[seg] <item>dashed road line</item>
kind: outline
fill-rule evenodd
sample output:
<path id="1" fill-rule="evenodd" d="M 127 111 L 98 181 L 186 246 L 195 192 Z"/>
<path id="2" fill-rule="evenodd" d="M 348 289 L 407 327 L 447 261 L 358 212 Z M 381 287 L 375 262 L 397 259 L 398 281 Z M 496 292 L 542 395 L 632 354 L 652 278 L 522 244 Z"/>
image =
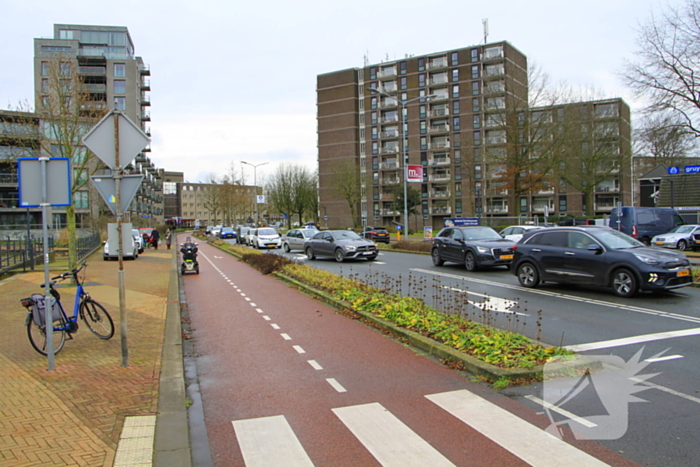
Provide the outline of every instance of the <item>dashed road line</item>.
<path id="1" fill-rule="evenodd" d="M 303 354 L 306 353 L 305 351 L 302 347 L 298 345 L 294 345 L 293 347 L 299 354 Z"/>
<path id="2" fill-rule="evenodd" d="M 323 367 L 314 360 L 308 360 L 307 362 L 316 370 L 323 370 Z"/>
<path id="3" fill-rule="evenodd" d="M 280 333 L 281 337 L 285 340 L 292 340 L 292 339 L 289 335 L 285 333 Z"/>
<path id="4" fill-rule="evenodd" d="M 339 383 L 333 378 L 327 378 L 326 381 L 339 393 L 344 393 L 348 391 Z"/>
<path id="5" fill-rule="evenodd" d="M 642 335 L 604 341 L 566 346 L 564 348 L 577 352 L 581 352 L 591 350 L 596 350 L 642 343 L 679 337 L 685 337 L 689 336 L 700 335 L 700 328 L 694 328 L 690 329 Z"/>

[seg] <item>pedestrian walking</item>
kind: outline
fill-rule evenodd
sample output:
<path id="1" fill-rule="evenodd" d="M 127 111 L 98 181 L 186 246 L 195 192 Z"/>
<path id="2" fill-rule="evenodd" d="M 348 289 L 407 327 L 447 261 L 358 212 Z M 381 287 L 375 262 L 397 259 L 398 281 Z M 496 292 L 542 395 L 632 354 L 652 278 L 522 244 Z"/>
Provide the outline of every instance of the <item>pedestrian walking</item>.
<path id="1" fill-rule="evenodd" d="M 156 250 L 158 249 L 158 245 L 160 237 L 159 233 L 157 229 L 153 229 L 151 233 L 151 243 Z"/>
<path id="2" fill-rule="evenodd" d="M 170 250 L 172 238 L 172 233 L 170 229 L 169 228 L 166 230 L 165 239 L 166 245 L 168 250 Z"/>

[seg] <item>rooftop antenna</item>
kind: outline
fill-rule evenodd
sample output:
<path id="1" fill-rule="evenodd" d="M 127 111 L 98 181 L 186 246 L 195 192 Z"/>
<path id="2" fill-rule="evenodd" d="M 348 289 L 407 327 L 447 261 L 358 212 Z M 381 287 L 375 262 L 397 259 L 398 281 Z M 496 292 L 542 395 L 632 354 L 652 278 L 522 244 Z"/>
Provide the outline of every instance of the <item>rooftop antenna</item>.
<path id="1" fill-rule="evenodd" d="M 488 18 L 487 18 L 482 19 L 482 20 L 484 35 L 484 44 L 486 44 L 488 40 L 488 36 L 489 32 L 488 27 Z"/>
<path id="2" fill-rule="evenodd" d="M 364 65 L 365 67 L 368 66 L 369 62 L 368 57 L 368 50 L 367 50 L 364 56 Z"/>

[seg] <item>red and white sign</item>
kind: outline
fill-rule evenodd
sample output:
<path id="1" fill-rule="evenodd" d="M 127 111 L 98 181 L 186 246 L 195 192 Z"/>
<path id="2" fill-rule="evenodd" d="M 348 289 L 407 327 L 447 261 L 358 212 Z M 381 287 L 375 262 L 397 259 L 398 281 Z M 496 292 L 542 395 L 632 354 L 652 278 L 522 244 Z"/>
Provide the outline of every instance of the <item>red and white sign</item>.
<path id="1" fill-rule="evenodd" d="M 407 175 L 406 180 L 409 182 L 423 182 L 423 167 L 420 165 L 407 165 Z"/>

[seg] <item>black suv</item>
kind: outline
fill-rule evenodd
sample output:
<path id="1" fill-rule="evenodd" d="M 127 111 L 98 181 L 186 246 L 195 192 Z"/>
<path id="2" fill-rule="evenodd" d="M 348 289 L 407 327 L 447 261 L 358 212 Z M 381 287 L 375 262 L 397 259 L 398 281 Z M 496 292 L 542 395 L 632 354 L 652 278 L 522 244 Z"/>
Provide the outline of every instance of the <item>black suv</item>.
<path id="1" fill-rule="evenodd" d="M 368 226 L 364 227 L 360 235 L 364 238 L 372 240 L 375 242 L 382 242 L 388 244 L 390 243 L 390 235 L 385 227 L 376 227 Z"/>
<path id="2" fill-rule="evenodd" d="M 642 243 L 609 227 L 597 226 L 582 226 L 578 227 L 558 227 L 536 230 L 526 234 L 516 246 L 511 271 L 523 287 L 535 287 L 541 282 L 548 281 L 611 288 L 616 295 L 630 298 L 640 290 L 651 291 L 668 290 L 691 285 L 692 279 L 689 262 L 685 255 L 675 251 L 646 246 Z"/>
<path id="3" fill-rule="evenodd" d="M 494 266 L 508 266 L 513 258 L 513 250 L 515 242 L 502 238 L 493 228 L 482 226 L 467 226 L 463 227 L 450 227 L 442 229 L 432 241 L 431 250 L 432 263 L 436 266 L 442 266 L 446 261 L 463 263 L 468 271 L 475 271 L 481 267 Z"/>

